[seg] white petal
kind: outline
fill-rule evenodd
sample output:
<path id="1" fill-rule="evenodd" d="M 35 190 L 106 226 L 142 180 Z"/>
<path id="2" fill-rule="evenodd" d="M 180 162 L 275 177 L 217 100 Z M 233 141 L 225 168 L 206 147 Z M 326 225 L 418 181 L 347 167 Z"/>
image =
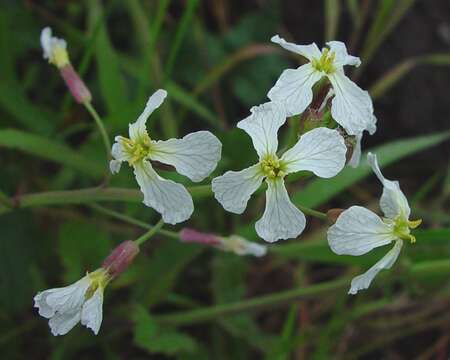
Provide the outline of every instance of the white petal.
<path id="1" fill-rule="evenodd" d="M 52 31 L 50 27 L 45 27 L 41 32 L 40 40 L 44 53 L 44 58 L 47 59 L 50 57 L 51 49 L 51 43 Z"/>
<path id="2" fill-rule="evenodd" d="M 109 164 L 110 170 L 112 174 L 115 174 L 119 172 L 121 167 L 121 164 L 122 162 L 118 160 L 111 160 Z"/>
<path id="3" fill-rule="evenodd" d="M 92 297 L 87 300 L 84 304 L 81 313 L 81 324 L 91 329 L 96 336 L 98 334 L 102 321 L 103 292 L 103 289 L 99 287 L 94 293 Z"/>
<path id="4" fill-rule="evenodd" d="M 276 35 L 271 38 L 272 42 L 277 44 L 289 51 L 294 52 L 301 55 L 305 57 L 310 61 L 314 58 L 320 58 L 321 52 L 315 43 L 313 43 L 306 45 L 299 45 L 292 43 L 286 41 L 278 35 Z"/>
<path id="5" fill-rule="evenodd" d="M 379 261 L 367 271 L 363 274 L 356 277 L 352 279 L 351 287 L 348 294 L 356 294 L 360 290 L 367 289 L 370 285 L 375 276 L 383 269 L 390 269 L 397 259 L 399 255 L 400 251 L 402 247 L 403 241 L 397 240 L 393 248 Z"/>
<path id="6" fill-rule="evenodd" d="M 368 162 L 371 167 L 383 186 L 383 191 L 382 195 L 380 199 L 380 207 L 384 213 L 386 217 L 393 219 L 397 216 L 400 215 L 407 219 L 409 218 L 410 212 L 410 208 L 407 200 L 405 196 L 401 190 L 398 181 L 387 180 L 382 174 L 378 164 L 376 154 L 369 153 L 367 157 Z"/>
<path id="7" fill-rule="evenodd" d="M 267 252 L 267 246 L 258 244 L 254 242 L 249 241 L 242 237 L 237 235 L 233 235 L 227 238 L 221 238 L 223 244 L 219 248 L 226 251 L 231 251 L 240 256 L 247 255 L 252 255 L 258 257 L 264 256 Z"/>
<path id="8" fill-rule="evenodd" d="M 214 178 L 211 185 L 216 199 L 227 211 L 240 214 L 245 210 L 248 201 L 253 193 L 260 187 L 263 177 L 261 173 L 259 163 L 250 167 L 240 171 L 227 171 L 224 175 Z"/>
<path id="9" fill-rule="evenodd" d="M 358 206 L 353 206 L 342 212 L 337 219 L 336 223 L 330 227 L 327 233 L 328 242 L 332 251 L 339 255 L 351 255 L 356 256 L 364 254 L 377 247 L 385 245 L 398 238 L 393 233 L 392 226 L 385 224 L 380 217 L 368 209 Z"/>
<path id="10" fill-rule="evenodd" d="M 297 143 L 290 149 L 283 154 L 281 160 L 286 163 L 286 167 L 285 172 L 290 173 L 305 170 L 311 171 L 319 177 L 327 178 L 335 176 L 345 165 L 346 158 L 345 156 L 347 149 L 343 137 L 335 130 L 321 127 L 314 129 L 301 136 Z"/>
<path id="11" fill-rule="evenodd" d="M 315 83 L 320 80 L 324 73 L 318 71 L 309 63 L 294 69 L 285 69 L 274 86 L 269 91 L 267 96 L 273 101 L 279 102 L 285 106 L 288 116 L 292 116 L 300 114 L 306 109 L 313 99 L 313 95 L 312 88 Z"/>
<path id="12" fill-rule="evenodd" d="M 48 290 L 41 292 L 39 292 L 34 298 L 34 307 L 38 309 L 39 315 L 46 318 L 50 318 L 55 314 L 55 310 L 47 304 L 46 299 L 48 295 L 52 293 L 52 291 L 57 290 L 55 289 L 50 289 L 52 290 Z"/>
<path id="13" fill-rule="evenodd" d="M 144 204 L 154 209 L 160 213 L 165 223 L 174 224 L 187 220 L 192 214 L 194 208 L 192 198 L 184 186 L 175 182 L 161 178 L 153 169 L 151 165 L 148 161 L 144 161 L 135 165 L 134 170 L 137 181 L 144 196 Z"/>
<path id="14" fill-rule="evenodd" d="M 286 122 L 286 113 L 283 107 L 274 102 L 269 102 L 251 108 L 251 115 L 237 123 L 237 127 L 247 132 L 247 133 L 252 139 L 253 144 L 260 158 L 268 154 L 275 154 L 278 147 L 278 129 Z"/>
<path id="15" fill-rule="evenodd" d="M 90 280 L 86 276 L 70 286 L 52 289 L 47 290 L 40 294 L 40 300 L 45 302 L 49 308 L 51 308 L 54 312 L 63 313 L 72 313 L 80 310 L 85 298 L 85 294 L 90 285 Z M 47 308 L 43 308 L 44 313 L 49 313 Z"/>
<path id="16" fill-rule="evenodd" d="M 151 148 L 150 159 L 174 166 L 179 173 L 188 177 L 193 181 L 197 182 L 202 180 L 208 176 L 216 167 L 221 155 L 221 149 L 222 145 L 215 135 L 207 131 L 198 131 L 187 135 L 181 139 L 170 139 L 166 141 L 158 141 L 152 143 Z"/>
<path id="17" fill-rule="evenodd" d="M 336 53 L 335 54 L 334 66 L 339 67 L 339 66 L 350 65 L 357 67 L 360 67 L 361 61 L 359 57 L 352 56 L 348 54 L 346 46 L 343 42 L 337 41 L 331 41 L 326 43 L 332 52 Z"/>
<path id="18" fill-rule="evenodd" d="M 154 94 L 150 96 L 148 100 L 144 110 L 135 123 L 129 125 L 129 135 L 131 140 L 136 141 L 141 137 L 147 135 L 146 126 L 146 122 L 148 118 L 154 110 L 158 108 L 163 102 L 167 95 L 166 91 L 162 89 L 158 89 Z"/>
<path id="19" fill-rule="evenodd" d="M 270 242 L 274 242 L 280 239 L 287 239 L 297 237 L 305 229 L 306 221 L 304 214 L 296 207 L 291 202 L 287 192 L 283 180 L 277 180 L 275 181 L 267 181 L 268 187 L 266 194 L 266 204 L 264 213 L 261 219 L 256 222 L 255 226 L 257 234 L 266 241 Z"/>
<path id="20" fill-rule="evenodd" d="M 110 171 L 114 174 L 119 172 L 121 167 L 121 163 L 128 160 L 130 158 L 129 154 L 125 151 L 124 150 L 122 145 L 118 140 L 122 137 L 118 136 L 115 138 L 116 141 L 112 146 L 111 154 L 113 158 L 114 159 L 110 161 Z"/>
<path id="21" fill-rule="evenodd" d="M 81 314 L 79 310 L 75 312 L 63 313 L 59 313 L 54 316 L 49 320 L 49 324 L 51 331 L 54 336 L 63 335 L 67 334 L 80 320 Z"/>
<path id="22" fill-rule="evenodd" d="M 356 135 L 366 130 L 373 134 L 376 130 L 376 119 L 373 113 L 373 106 L 372 101 L 368 92 L 361 89 L 344 74 L 343 71 L 336 71 L 328 76 L 335 92 L 335 96 L 332 101 L 331 112 L 333 118 L 337 122 L 344 128 L 349 135 Z"/>
<path id="23" fill-rule="evenodd" d="M 361 142 L 363 134 L 361 133 L 355 135 L 355 147 L 354 145 L 352 156 L 348 164 L 352 167 L 355 168 L 359 166 L 361 155 Z"/>

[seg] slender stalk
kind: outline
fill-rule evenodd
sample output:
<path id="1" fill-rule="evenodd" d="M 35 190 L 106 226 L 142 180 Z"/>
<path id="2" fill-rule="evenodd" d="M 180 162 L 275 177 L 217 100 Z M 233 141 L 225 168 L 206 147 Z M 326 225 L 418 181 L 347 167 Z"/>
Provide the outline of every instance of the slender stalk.
<path id="1" fill-rule="evenodd" d="M 190 324 L 212 320 L 222 316 L 235 314 L 240 312 L 275 306 L 295 300 L 318 296 L 326 294 L 346 286 L 350 283 L 351 278 L 344 278 L 342 279 L 323 283 L 306 287 L 284 291 L 260 297 L 227 304 L 218 305 L 189 311 L 181 312 L 168 315 L 154 316 L 160 323 L 174 325 Z"/>
<path id="2" fill-rule="evenodd" d="M 91 103 L 86 101 L 83 104 L 92 117 L 93 117 L 102 137 L 103 142 L 105 147 L 106 155 L 107 159 L 110 160 L 111 158 L 111 144 L 106 130 L 102 120 L 94 108 Z"/>
<path id="3" fill-rule="evenodd" d="M 142 201 L 143 197 L 142 193 L 138 190 L 121 188 L 103 188 L 98 187 L 76 190 L 57 191 L 36 193 L 24 195 L 17 199 L 17 205 L 13 206 L 16 208 L 23 208 L 55 205 L 78 204 L 86 204 L 104 201 L 134 202 L 137 203 Z M 187 188 L 193 198 L 199 198 L 206 197 L 211 195 L 211 190 L 209 184 Z M 13 209 L 8 208 L 0 208 L 0 214 L 6 213 Z"/>
<path id="4" fill-rule="evenodd" d="M 140 237 L 134 241 L 136 244 L 140 246 L 141 245 L 148 240 L 161 229 L 164 224 L 164 221 L 161 219 L 157 224 L 153 226 L 150 230 L 145 233 Z"/>
<path id="5" fill-rule="evenodd" d="M 154 228 L 154 225 L 150 225 L 144 222 L 129 216 L 120 213 L 102 206 L 97 204 L 90 204 L 88 206 L 95 210 L 104 214 L 123 221 L 140 227 L 146 229 L 150 230 Z M 178 232 L 170 231 L 171 230 L 158 229 L 158 233 L 167 237 L 178 240 L 179 236 Z"/>
<path id="6" fill-rule="evenodd" d="M 304 213 L 311 216 L 318 218 L 322 220 L 327 220 L 327 216 L 325 213 L 315 210 L 309 208 L 304 206 L 300 205 L 297 204 L 297 207 Z"/>

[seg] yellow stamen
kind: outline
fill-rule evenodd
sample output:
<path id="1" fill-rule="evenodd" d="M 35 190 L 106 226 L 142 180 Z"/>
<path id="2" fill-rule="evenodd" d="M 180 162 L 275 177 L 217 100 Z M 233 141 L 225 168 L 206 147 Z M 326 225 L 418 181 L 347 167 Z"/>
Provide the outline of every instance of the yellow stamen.
<path id="1" fill-rule="evenodd" d="M 104 289 L 111 279 L 111 277 L 108 273 L 105 268 L 101 268 L 91 273 L 87 273 L 87 277 L 88 276 L 91 283 L 85 294 L 85 299 L 87 300 L 93 296 L 96 290 L 100 288 L 102 290 Z"/>
<path id="2" fill-rule="evenodd" d="M 283 178 L 286 174 L 283 170 L 285 166 L 282 161 L 279 160 L 276 156 L 277 155 L 266 155 L 260 162 L 261 170 L 264 176 L 265 176 L 269 179 Z"/>
<path id="3" fill-rule="evenodd" d="M 61 68 L 70 63 L 68 54 L 66 49 L 62 47 L 58 46 L 54 46 L 52 50 L 51 55 L 49 59 L 49 62 L 55 65 L 59 68 Z"/>
<path id="4" fill-rule="evenodd" d="M 322 71 L 328 74 L 332 73 L 336 70 L 335 69 L 333 64 L 335 59 L 335 53 L 330 51 L 328 48 L 324 48 L 322 52 L 321 56 L 319 59 L 315 59 L 315 58 L 311 61 L 312 65 L 316 70 L 321 71 Z"/>

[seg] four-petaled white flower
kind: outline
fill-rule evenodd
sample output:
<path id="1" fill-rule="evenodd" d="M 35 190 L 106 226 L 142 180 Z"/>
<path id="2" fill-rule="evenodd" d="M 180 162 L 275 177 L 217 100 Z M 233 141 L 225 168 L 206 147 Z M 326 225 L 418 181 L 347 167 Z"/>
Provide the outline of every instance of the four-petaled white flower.
<path id="1" fill-rule="evenodd" d="M 116 143 L 112 146 L 112 155 L 114 159 L 110 163 L 111 173 L 117 173 L 120 169 L 121 163 L 125 161 L 134 168 L 136 179 L 144 196 L 144 204 L 158 211 L 162 216 L 164 222 L 174 224 L 187 220 L 191 215 L 194 208 L 192 198 L 184 186 L 170 180 L 164 179 L 157 174 L 151 165 L 150 160 L 157 161 L 175 167 L 176 171 L 196 182 L 202 181 L 214 170 L 221 156 L 221 143 L 213 134 L 207 131 L 192 132 L 181 139 L 171 139 L 164 141 L 155 141 L 150 139 L 146 129 L 146 121 L 150 114 L 161 105 L 167 95 L 167 91 L 159 89 L 149 99 L 144 110 L 135 123 L 129 125 L 129 139 L 118 135 L 115 139 Z"/>
<path id="2" fill-rule="evenodd" d="M 380 201 L 380 207 L 384 214 L 384 218 L 380 218 L 377 214 L 365 208 L 358 206 L 354 206 L 342 212 L 334 225 L 328 229 L 328 241 L 331 248 L 336 254 L 357 256 L 365 254 L 375 248 L 394 242 L 393 248 L 378 262 L 363 274 L 354 278 L 351 283 L 350 294 L 355 294 L 360 290 L 368 288 L 376 275 L 383 269 L 390 269 L 399 255 L 404 239 L 415 243 L 415 238 L 409 231 L 420 225 L 421 220 L 409 221 L 410 209 L 407 199 L 400 188 L 398 181 L 392 181 L 384 178 L 379 168 L 376 155 L 368 153 L 368 161 L 383 186 L 383 191 Z"/>
<path id="3" fill-rule="evenodd" d="M 46 290 L 37 294 L 34 298 L 35 306 L 38 310 L 40 315 L 49 319 L 49 325 L 53 335 L 66 335 L 78 322 L 90 329 L 97 335 L 101 326 L 102 318 L 103 292 L 111 278 L 106 269 L 101 268 L 88 274 L 70 286 Z"/>
<path id="4" fill-rule="evenodd" d="M 318 176 L 326 178 L 335 176 L 344 166 L 346 149 L 343 139 L 336 130 L 324 128 L 317 128 L 303 135 L 293 147 L 287 151 L 279 158 L 277 154 L 278 142 L 277 136 L 278 130 L 286 121 L 286 111 L 281 105 L 274 102 L 269 102 L 251 109 L 251 115 L 238 123 L 238 127 L 247 132 L 250 137 L 259 157 L 259 162 L 255 165 L 238 172 L 230 171 L 212 180 L 212 189 L 216 198 L 226 210 L 240 215 L 245 209 L 250 196 L 259 188 L 263 180 L 266 180 L 268 187 L 266 194 L 266 206 L 262 218 L 256 222 L 255 228 L 259 236 L 268 242 L 297 237 L 304 229 L 306 222 L 303 213 L 291 203 L 284 184 L 285 175 L 303 170 L 311 171 Z"/>
<path id="5" fill-rule="evenodd" d="M 41 44 L 43 51 L 43 55 L 44 59 L 47 59 L 50 63 L 55 65 L 59 68 L 69 64 L 69 59 L 67 51 L 67 44 L 65 40 L 52 36 L 52 31 L 50 27 L 47 27 L 42 30 L 40 38 Z"/>
<path id="6" fill-rule="evenodd" d="M 307 45 L 299 45 L 287 42 L 277 35 L 270 40 L 286 49 L 301 55 L 308 59 L 309 63 L 303 65 L 296 69 L 288 69 L 284 70 L 277 82 L 269 91 L 268 96 L 271 100 L 282 102 L 286 108 L 288 116 L 300 114 L 309 106 L 313 98 L 312 86 L 325 76 L 331 84 L 334 95 L 331 106 L 331 114 L 334 120 L 344 128 L 349 135 L 355 136 L 356 143 L 354 153 L 349 164 L 356 167 L 359 163 L 361 138 L 365 129 L 372 135 L 376 130 L 376 119 L 373 112 L 373 104 L 368 92 L 361 89 L 345 75 L 343 67 L 346 65 L 359 66 L 361 62 L 359 58 L 348 54 L 344 43 L 337 41 L 327 42 L 327 47 L 320 50 L 315 43 Z"/>

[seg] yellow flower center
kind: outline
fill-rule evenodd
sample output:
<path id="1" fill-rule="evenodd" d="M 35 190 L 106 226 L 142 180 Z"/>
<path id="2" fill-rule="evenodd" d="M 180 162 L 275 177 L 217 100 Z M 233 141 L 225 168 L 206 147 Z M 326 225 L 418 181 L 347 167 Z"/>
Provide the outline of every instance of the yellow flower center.
<path id="1" fill-rule="evenodd" d="M 49 62 L 55 65 L 59 68 L 61 68 L 68 64 L 69 64 L 69 59 L 68 54 L 65 48 L 58 46 L 54 46 L 51 52 L 51 55 L 49 59 Z"/>
<path id="2" fill-rule="evenodd" d="M 103 288 L 104 289 L 111 279 L 111 277 L 108 273 L 105 268 L 101 268 L 91 273 L 88 273 L 87 276 L 88 276 L 91 283 L 85 294 L 85 299 L 87 300 L 92 297 L 97 289 L 100 288 L 103 292 Z"/>
<path id="3" fill-rule="evenodd" d="M 283 178 L 286 174 L 284 170 L 285 167 L 282 161 L 279 160 L 276 155 L 266 155 L 260 162 L 261 172 L 262 170 L 263 175 L 267 177 L 269 179 Z"/>
<path id="4" fill-rule="evenodd" d="M 416 239 L 415 236 L 410 233 L 410 230 L 416 228 L 421 224 L 422 220 L 420 219 L 412 221 L 406 220 L 402 217 L 398 216 L 394 221 L 394 226 L 393 233 L 399 238 L 403 240 L 408 240 L 412 243 L 416 243 Z"/>
<path id="5" fill-rule="evenodd" d="M 124 137 L 120 137 L 118 141 L 121 145 L 124 150 L 129 156 L 128 162 L 131 167 L 136 163 L 141 161 L 147 157 L 150 151 L 151 145 L 151 139 L 147 136 L 142 136 L 136 141 Z"/>
<path id="6" fill-rule="evenodd" d="M 335 69 L 333 64 L 335 59 L 335 54 L 334 52 L 330 52 L 328 48 L 324 48 L 322 51 L 321 57 L 318 59 L 314 58 L 311 62 L 313 67 L 318 71 L 324 72 L 327 74 L 334 73 Z"/>

